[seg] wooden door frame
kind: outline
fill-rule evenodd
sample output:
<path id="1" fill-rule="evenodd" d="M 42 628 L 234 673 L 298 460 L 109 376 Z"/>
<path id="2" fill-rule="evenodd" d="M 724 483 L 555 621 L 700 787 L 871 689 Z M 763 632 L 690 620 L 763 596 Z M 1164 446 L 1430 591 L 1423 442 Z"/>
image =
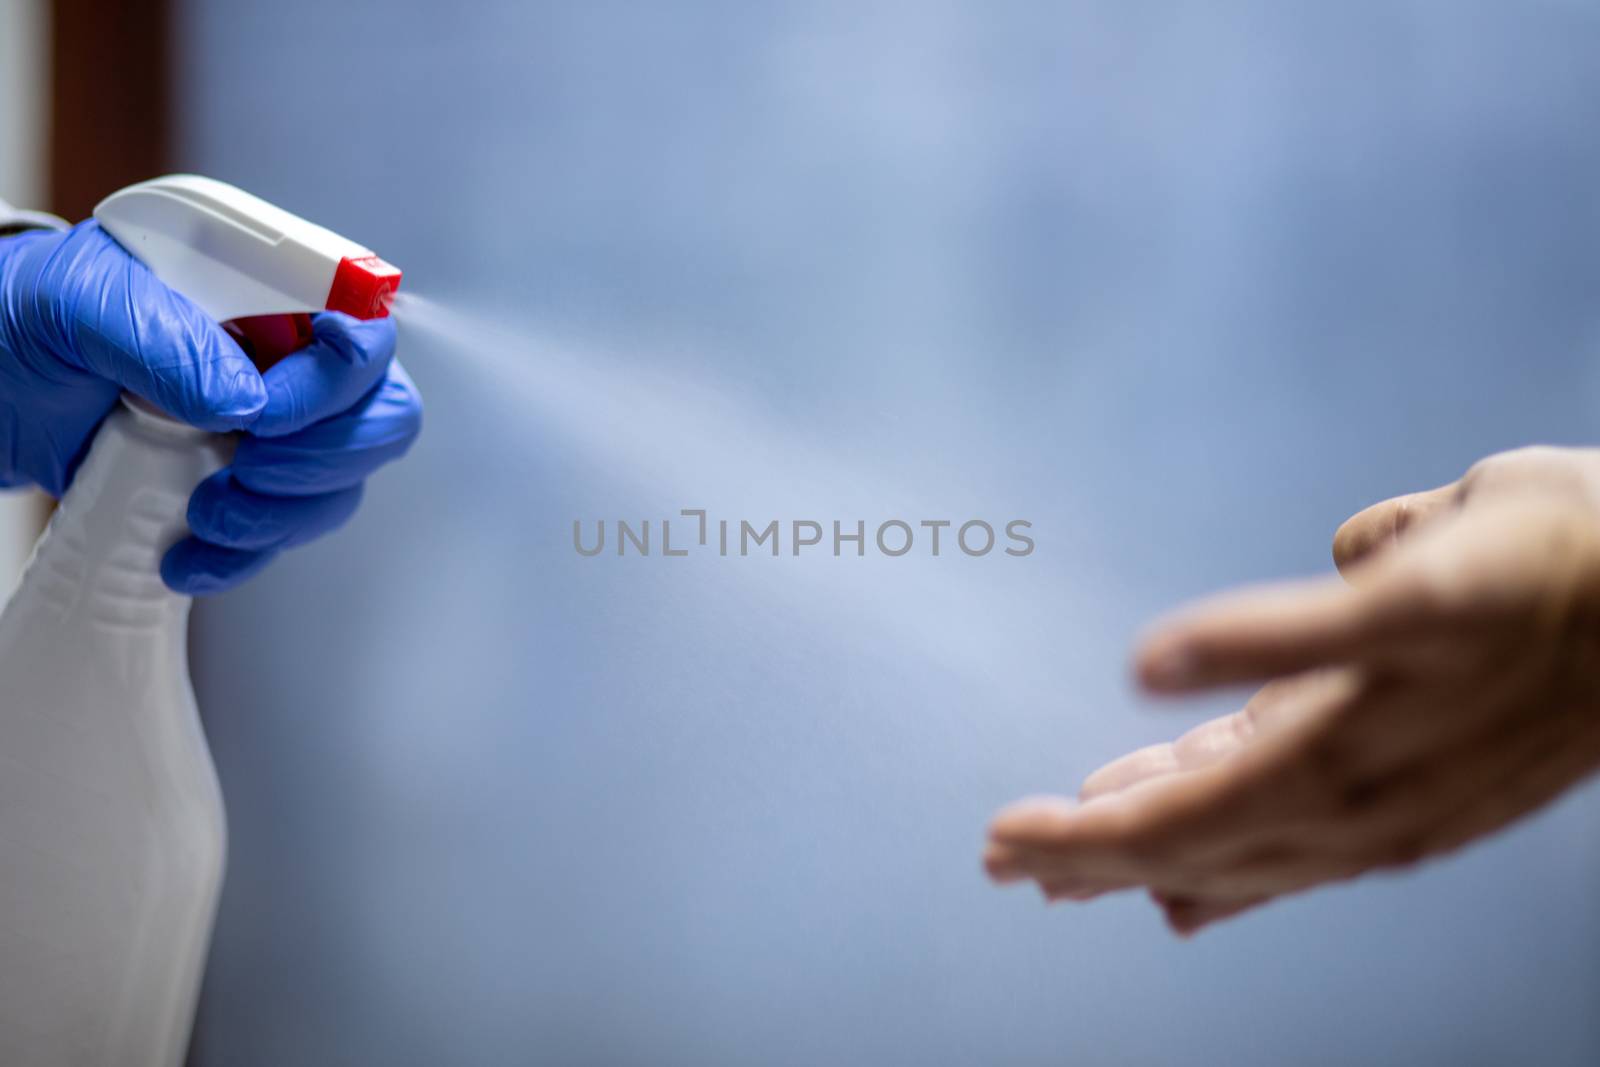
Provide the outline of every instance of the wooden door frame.
<path id="1" fill-rule="evenodd" d="M 48 162 L 49 209 L 73 222 L 86 218 L 100 198 L 128 184 L 171 171 L 174 124 L 172 84 L 173 13 L 171 0 L 51 0 L 51 75 Z"/>

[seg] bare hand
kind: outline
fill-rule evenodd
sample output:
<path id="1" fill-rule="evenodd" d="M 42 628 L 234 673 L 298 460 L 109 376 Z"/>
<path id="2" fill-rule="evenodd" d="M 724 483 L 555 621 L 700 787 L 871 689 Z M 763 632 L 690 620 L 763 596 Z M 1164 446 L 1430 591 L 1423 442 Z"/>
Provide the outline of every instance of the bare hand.
<path id="1" fill-rule="evenodd" d="M 1049 899 L 1087 899 L 1106 891 L 1146 887 L 1174 929 L 1183 934 L 1284 894 L 1445 853 L 1538 809 L 1600 766 L 1600 450 L 1534 448 L 1489 457 L 1454 485 L 1377 504 L 1347 521 L 1335 536 L 1334 557 L 1349 584 L 1333 579 L 1238 592 L 1203 603 L 1155 627 L 1138 648 L 1135 667 L 1142 685 L 1162 693 L 1185 693 L 1245 682 L 1268 681 L 1241 711 L 1201 725 L 1174 742 L 1142 749 L 1104 766 L 1085 781 L 1078 801 L 1047 797 L 1021 801 L 1000 812 L 992 826 L 984 865 L 998 883 L 1034 879 Z"/>

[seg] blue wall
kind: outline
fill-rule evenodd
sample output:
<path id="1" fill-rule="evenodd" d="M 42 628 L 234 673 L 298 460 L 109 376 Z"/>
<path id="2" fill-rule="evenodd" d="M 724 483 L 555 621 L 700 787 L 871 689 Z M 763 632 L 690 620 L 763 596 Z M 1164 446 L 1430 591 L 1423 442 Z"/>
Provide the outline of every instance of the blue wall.
<path id="1" fill-rule="evenodd" d="M 1593 1063 L 1600 1059 L 1600 795 L 1592 789 L 1492 843 L 1414 874 L 1314 893 L 1181 943 L 1133 896 L 1066 911 L 984 883 L 977 858 L 991 809 L 1027 791 L 1069 790 L 1099 762 L 1230 706 L 1155 707 L 1126 686 L 1125 649 L 1143 621 L 1178 600 L 1234 582 L 1326 570 L 1330 532 L 1352 510 L 1393 493 L 1450 481 L 1481 455 L 1518 444 L 1594 442 L 1600 431 L 1600 6 L 1574 1 L 1407 0 L 1171 2 L 471 3 L 213 0 L 184 6 L 182 166 L 228 179 L 368 243 L 407 270 L 407 289 L 532 338 L 507 342 L 403 328 L 403 356 L 429 399 L 427 432 L 409 462 L 378 477 L 355 524 L 196 613 L 195 672 L 230 810 L 232 857 L 195 1045 L 198 1064 L 720 1064 Z M 1030 518 L 1040 546 L 1028 559 L 579 559 L 569 544 L 573 518 L 658 518 L 692 506 L 735 518 Z"/>

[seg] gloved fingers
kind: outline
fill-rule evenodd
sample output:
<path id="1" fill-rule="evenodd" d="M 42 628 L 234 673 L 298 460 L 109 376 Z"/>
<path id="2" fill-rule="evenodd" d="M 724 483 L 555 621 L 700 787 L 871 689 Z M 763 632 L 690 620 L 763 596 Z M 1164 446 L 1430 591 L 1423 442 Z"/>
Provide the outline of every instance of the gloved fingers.
<path id="1" fill-rule="evenodd" d="M 66 357 L 84 369 L 137 394 L 178 419 L 204 429 L 223 432 L 251 426 L 267 402 L 267 390 L 258 371 L 240 347 L 194 303 L 166 286 L 92 221 L 80 224 L 57 249 L 42 274 L 40 291 L 55 305 Z"/>
<path id="2" fill-rule="evenodd" d="M 167 551 L 161 563 L 160 572 L 165 584 L 175 592 L 193 597 L 221 592 L 244 582 L 265 568 L 277 554 L 276 549 L 254 550 L 235 549 L 209 543 L 191 536 L 180 541 Z"/>
<path id="3" fill-rule="evenodd" d="M 202 482 L 191 496 L 188 508 L 188 524 L 194 537 L 211 544 L 243 550 L 280 549 L 297 546 L 337 529 L 350 519 L 360 504 L 364 489 L 361 484 L 329 493 L 306 496 L 268 496 L 253 492 L 238 484 L 226 467 Z"/>
<path id="4" fill-rule="evenodd" d="M 258 437 L 277 437 L 290 434 L 351 408 L 383 378 L 396 350 L 396 331 L 393 319 L 358 320 L 342 313 L 328 312 L 313 317 L 314 343 L 273 365 L 263 377 L 267 392 L 266 405 L 249 431 Z"/>
<path id="5" fill-rule="evenodd" d="M 410 448 L 421 429 L 422 407 L 420 395 L 399 362 L 390 362 L 385 378 L 348 411 L 285 436 L 265 438 L 247 435 L 239 443 L 232 466 L 233 478 L 246 489 L 268 496 L 304 496 L 330 493 L 358 485 L 376 469 L 400 457 Z"/>

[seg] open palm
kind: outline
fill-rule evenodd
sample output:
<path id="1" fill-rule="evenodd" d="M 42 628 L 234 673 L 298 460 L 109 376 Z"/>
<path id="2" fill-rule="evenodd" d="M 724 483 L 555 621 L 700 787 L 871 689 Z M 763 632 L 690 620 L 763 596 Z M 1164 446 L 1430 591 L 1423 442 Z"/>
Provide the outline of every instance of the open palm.
<path id="1" fill-rule="evenodd" d="M 1049 899 L 1087 899 L 1104 892 L 1143 886 L 1182 934 L 1286 893 L 1445 853 L 1533 811 L 1600 767 L 1600 450 L 1526 449 L 1489 458 L 1452 486 L 1384 502 L 1352 518 L 1335 537 L 1335 557 L 1345 577 L 1237 592 L 1202 603 L 1157 626 L 1139 646 L 1135 668 L 1142 684 L 1161 693 L 1188 693 L 1244 682 L 1268 682 L 1241 710 L 1199 726 L 1176 741 L 1132 752 L 1090 775 L 1076 801 L 1046 797 L 1021 801 L 1000 812 L 992 826 L 984 865 L 997 882 L 1033 879 Z"/>

